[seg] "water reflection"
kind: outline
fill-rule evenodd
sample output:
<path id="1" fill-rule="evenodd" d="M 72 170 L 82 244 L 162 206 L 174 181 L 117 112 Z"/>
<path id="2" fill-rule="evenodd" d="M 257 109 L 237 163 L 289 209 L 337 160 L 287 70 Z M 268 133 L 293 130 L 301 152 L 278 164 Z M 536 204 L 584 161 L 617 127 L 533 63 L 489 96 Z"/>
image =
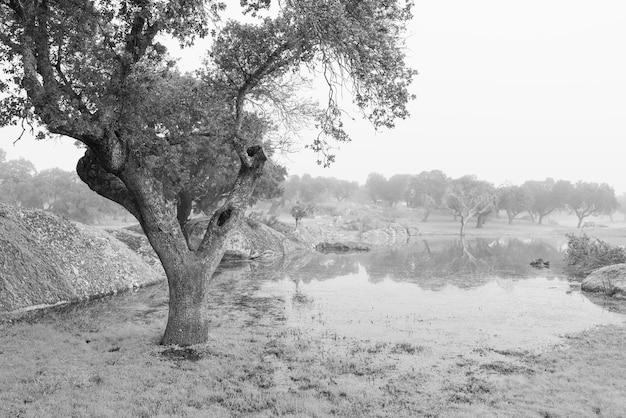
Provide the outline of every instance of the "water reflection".
<path id="1" fill-rule="evenodd" d="M 530 349 L 559 342 L 559 335 L 581 331 L 594 325 L 623 322 L 624 317 L 607 311 L 592 303 L 561 275 L 562 257 L 557 248 L 541 240 L 492 239 L 478 238 L 464 241 L 457 239 L 422 240 L 411 246 L 375 250 L 366 254 L 336 255 L 319 255 L 309 258 L 295 270 L 288 269 L 275 273 L 272 279 L 266 279 L 255 294 L 260 297 L 276 297 L 284 302 L 285 325 L 323 336 L 330 332 L 343 337 L 389 342 L 409 342 L 448 352 L 464 352 L 471 348 L 486 347 L 501 349 Z M 538 258 L 551 261 L 552 269 L 534 270 L 529 263 Z"/>
<path id="2" fill-rule="evenodd" d="M 493 277 L 482 285 L 469 288 L 461 288 L 448 284 L 437 290 L 424 289 L 412 283 L 393 281 L 388 279 L 372 282 L 363 266 L 359 266 L 359 272 L 323 281 L 312 281 L 300 284 L 299 291 L 309 303 L 303 304 L 293 300 L 295 290 L 292 282 L 288 279 L 266 282 L 257 294 L 264 297 L 280 295 L 285 302 L 286 325 L 321 335 L 332 333 L 348 338 L 396 343 L 407 342 L 449 353 L 459 353 L 482 347 L 520 350 L 531 349 L 557 343 L 560 335 L 580 331 L 595 325 L 622 322 L 624 317 L 606 311 L 590 302 L 578 291 L 572 291 L 567 280 L 538 277 L 521 280 Z"/>
<path id="3" fill-rule="evenodd" d="M 555 247 L 541 240 L 533 240 L 523 241 L 509 238 L 497 239 L 478 238 L 462 240 L 458 238 L 441 238 L 437 239 L 423 239 L 413 244 L 400 247 L 382 248 L 371 252 L 341 255 L 333 254 L 310 256 L 305 260 L 301 260 L 297 268 L 290 268 L 293 279 L 307 283 L 313 280 L 325 280 L 357 272 L 360 264 L 365 270 L 369 281 L 374 283 L 389 279 L 402 282 L 414 282 L 423 288 L 438 289 L 449 283 L 461 287 L 473 287 L 484 283 L 495 275 L 506 277 L 532 277 L 538 274 L 530 265 L 530 261 L 540 258 L 551 261 L 552 269 L 544 271 L 542 275 L 550 277 L 558 276 L 562 269 L 562 256 Z"/>
<path id="4" fill-rule="evenodd" d="M 378 249 L 367 253 L 339 255 L 311 254 L 263 263 L 222 264 L 211 286 L 211 304 L 207 308 L 213 327 L 232 327 L 261 326 L 272 332 L 289 329 L 308 333 L 322 341 L 330 335 L 340 338 L 414 344 L 444 355 L 454 355 L 482 348 L 525 350 L 557 343 L 561 334 L 578 332 L 595 325 L 624 322 L 624 316 L 609 312 L 592 303 L 560 275 L 562 255 L 552 245 L 536 240 L 521 241 L 508 239 L 468 239 L 465 244 L 457 239 L 428 239 L 406 247 Z M 167 286 L 163 284 L 133 293 L 49 311 L 45 314 L 49 319 L 71 321 L 75 318 L 93 318 L 96 327 L 107 328 L 107 324 L 124 324 L 125 332 L 144 333 L 157 340 L 164 326 L 167 315 Z M 528 263 L 537 258 L 551 261 L 551 269 L 535 270 Z"/>

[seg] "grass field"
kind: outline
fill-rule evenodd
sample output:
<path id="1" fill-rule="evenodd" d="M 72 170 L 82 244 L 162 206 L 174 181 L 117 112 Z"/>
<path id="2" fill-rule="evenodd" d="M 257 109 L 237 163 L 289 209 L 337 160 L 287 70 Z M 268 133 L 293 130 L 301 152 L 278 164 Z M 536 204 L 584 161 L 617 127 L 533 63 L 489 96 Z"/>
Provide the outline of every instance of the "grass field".
<path id="1" fill-rule="evenodd" d="M 294 329 L 275 327 L 266 320 L 243 326 L 237 321 L 218 319 L 209 343 L 185 349 L 157 346 L 156 342 L 164 325 L 165 311 L 161 309 L 141 318 L 106 321 L 107 314 L 93 308 L 67 315 L 53 315 L 37 321 L 3 324 L 0 330 L 0 416 L 41 417 L 131 417 L 188 416 L 192 417 L 269 416 L 323 417 L 328 416 L 372 417 L 457 416 L 620 417 L 626 412 L 626 355 L 626 330 L 623 326 L 599 328 L 565 337 L 565 345 L 542 353 L 522 351 L 475 350 L 462 356 L 443 358 L 418 346 L 345 340 L 332 335 L 318 339 Z"/>

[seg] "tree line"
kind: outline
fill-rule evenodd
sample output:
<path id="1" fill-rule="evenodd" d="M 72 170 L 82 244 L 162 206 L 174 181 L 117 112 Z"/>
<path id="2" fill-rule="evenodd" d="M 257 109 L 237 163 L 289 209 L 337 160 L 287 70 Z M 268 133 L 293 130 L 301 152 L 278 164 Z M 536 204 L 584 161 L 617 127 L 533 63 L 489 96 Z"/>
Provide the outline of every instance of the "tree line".
<path id="1" fill-rule="evenodd" d="M 529 180 L 520 185 L 507 184 L 496 186 L 469 174 L 453 180 L 440 170 L 430 170 L 415 175 L 405 174 L 397 174 L 388 178 L 378 173 L 370 173 L 364 185 L 334 178 L 324 177 L 314 178 L 307 174 L 301 176 L 290 176 L 283 184 L 285 200 L 309 203 L 321 199 L 325 196 L 335 198 L 338 202 L 358 195 L 360 199 L 367 199 L 373 203 L 393 206 L 400 202 L 411 208 L 418 208 L 422 210 L 422 221 L 427 222 L 431 212 L 436 209 L 446 209 L 461 220 L 463 230 L 467 221 L 475 219 L 480 228 L 488 217 L 504 211 L 510 224 L 523 213 L 527 213 L 533 222 L 541 224 L 547 216 L 558 210 L 569 210 L 578 217 L 578 228 L 583 225 L 584 219 L 590 216 L 603 214 L 610 215 L 618 211 L 626 214 L 626 195 L 617 198 L 614 189 L 607 184 L 579 181 L 575 183 L 565 180 L 556 180 L 549 178 L 542 180 Z"/>

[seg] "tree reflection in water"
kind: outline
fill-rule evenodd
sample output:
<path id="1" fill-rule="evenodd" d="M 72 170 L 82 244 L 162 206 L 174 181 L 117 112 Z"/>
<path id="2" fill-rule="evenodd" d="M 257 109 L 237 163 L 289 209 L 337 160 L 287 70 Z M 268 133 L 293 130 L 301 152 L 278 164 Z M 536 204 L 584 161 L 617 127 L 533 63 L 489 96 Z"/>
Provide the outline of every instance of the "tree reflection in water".
<path id="1" fill-rule="evenodd" d="M 317 254 L 310 256 L 305 260 L 289 267 L 291 280 L 308 283 L 314 280 L 325 280 L 358 273 L 360 266 L 365 272 L 370 282 L 377 283 L 387 279 L 405 282 L 413 282 L 425 289 L 439 289 L 449 283 L 461 287 L 473 287 L 484 283 L 494 276 L 518 278 L 536 276 L 537 272 L 530 267 L 529 262 L 537 258 L 553 261 L 551 270 L 544 271 L 540 274 L 552 277 L 560 274 L 562 256 L 558 251 L 556 245 L 551 245 L 544 241 L 535 239 L 523 241 L 511 238 L 445 238 L 438 237 L 431 239 L 423 239 L 414 244 L 395 247 L 374 248 L 369 253 L 343 254 Z"/>

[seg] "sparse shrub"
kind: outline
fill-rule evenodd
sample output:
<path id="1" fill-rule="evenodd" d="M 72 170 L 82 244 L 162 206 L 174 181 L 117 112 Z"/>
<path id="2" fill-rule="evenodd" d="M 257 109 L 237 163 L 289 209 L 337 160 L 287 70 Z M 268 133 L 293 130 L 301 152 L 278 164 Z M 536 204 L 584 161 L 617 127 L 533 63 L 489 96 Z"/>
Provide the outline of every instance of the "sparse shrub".
<path id="1" fill-rule="evenodd" d="M 295 220 L 296 222 L 296 229 L 299 224 L 301 219 L 307 216 L 311 216 L 311 210 L 309 206 L 307 206 L 299 204 L 295 204 L 292 208 L 290 213 Z"/>
<path id="2" fill-rule="evenodd" d="M 626 262 L 626 251 L 622 248 L 616 247 L 612 247 L 602 240 L 590 237 L 585 234 L 579 235 L 571 234 L 567 234 L 568 243 L 568 247 L 565 258 L 565 271 L 568 275 L 576 277 L 585 277 L 593 271 L 605 266 L 622 263 Z"/>

